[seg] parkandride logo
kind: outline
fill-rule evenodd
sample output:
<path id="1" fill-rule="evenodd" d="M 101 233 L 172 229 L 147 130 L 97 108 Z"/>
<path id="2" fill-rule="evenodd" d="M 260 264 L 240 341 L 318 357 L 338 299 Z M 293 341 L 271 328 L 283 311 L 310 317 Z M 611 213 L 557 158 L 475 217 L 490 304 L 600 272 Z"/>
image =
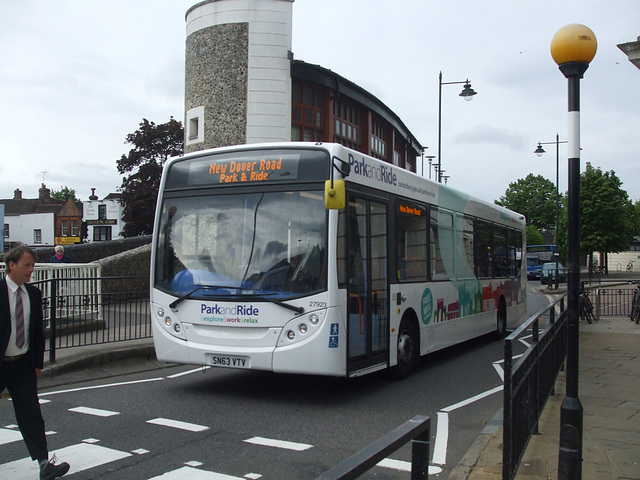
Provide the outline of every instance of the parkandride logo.
<path id="1" fill-rule="evenodd" d="M 349 154 L 349 162 L 352 173 L 371 179 L 373 179 L 385 184 L 397 186 L 397 176 L 392 167 L 391 166 L 381 165 L 376 166 L 369 164 L 364 156 L 359 160 L 355 158 L 353 154 Z"/>
<path id="2" fill-rule="evenodd" d="M 210 323 L 215 323 L 258 324 L 259 309 L 252 305 L 221 305 L 215 304 L 213 305 L 201 304 L 201 320 Z"/>

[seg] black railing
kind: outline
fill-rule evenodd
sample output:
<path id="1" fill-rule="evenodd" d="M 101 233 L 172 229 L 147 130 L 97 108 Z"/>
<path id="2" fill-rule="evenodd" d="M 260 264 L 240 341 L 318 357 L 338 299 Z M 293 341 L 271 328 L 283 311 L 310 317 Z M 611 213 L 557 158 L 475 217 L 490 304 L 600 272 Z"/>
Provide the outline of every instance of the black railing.
<path id="1" fill-rule="evenodd" d="M 423 480 L 428 478 L 428 468 L 430 449 L 430 417 L 424 416 L 416 416 L 395 429 L 365 448 L 316 478 L 316 480 L 351 480 L 359 477 L 378 463 L 410 441 L 412 441 L 412 457 L 411 480 Z"/>
<path id="2" fill-rule="evenodd" d="M 555 381 L 566 357 L 567 327 L 567 311 L 564 307 L 565 294 L 529 319 L 505 339 L 504 350 L 505 359 L 504 368 L 503 467 L 503 480 L 510 480 L 514 478 L 531 436 L 537 433 L 539 419 L 547 400 L 554 392 Z M 525 353 L 520 356 L 514 364 L 513 345 L 517 341 L 523 341 L 527 346 Z M 542 320 L 546 325 L 541 331 L 539 327 Z M 524 337 L 529 335 L 530 329 L 531 341 Z"/>
<path id="3" fill-rule="evenodd" d="M 630 316 L 632 304 L 637 287 L 626 283 L 621 283 L 613 285 L 603 285 L 598 288 L 596 292 L 594 304 L 596 309 L 596 318 L 598 319 L 602 316 Z"/>
<path id="4" fill-rule="evenodd" d="M 148 277 L 81 277 L 76 278 L 55 278 L 33 283 L 43 291 L 43 314 L 45 326 L 46 349 L 49 353 L 49 362 L 55 362 L 57 349 L 138 339 L 151 337 L 151 320 L 149 302 Z"/>

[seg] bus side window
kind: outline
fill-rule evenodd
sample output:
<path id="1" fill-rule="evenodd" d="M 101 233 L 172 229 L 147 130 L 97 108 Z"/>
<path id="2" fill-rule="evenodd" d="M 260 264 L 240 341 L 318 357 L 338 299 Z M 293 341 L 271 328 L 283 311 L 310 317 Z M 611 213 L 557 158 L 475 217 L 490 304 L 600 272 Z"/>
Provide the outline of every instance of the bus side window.
<path id="1" fill-rule="evenodd" d="M 397 257 L 397 273 L 399 281 L 425 281 L 427 278 L 427 220 L 425 210 L 419 207 L 401 204 L 397 216 L 397 243 L 396 247 Z"/>
<path id="2" fill-rule="evenodd" d="M 445 212 L 440 212 L 435 208 L 431 208 L 430 241 L 430 271 L 432 280 L 448 280 L 449 276 L 446 269 L 445 263 L 447 260 L 452 263 L 453 255 L 453 229 L 452 214 Z"/>
<path id="3" fill-rule="evenodd" d="M 493 267 L 492 236 L 492 226 L 490 223 L 479 220 L 476 223 L 476 276 L 479 278 L 493 277 Z"/>

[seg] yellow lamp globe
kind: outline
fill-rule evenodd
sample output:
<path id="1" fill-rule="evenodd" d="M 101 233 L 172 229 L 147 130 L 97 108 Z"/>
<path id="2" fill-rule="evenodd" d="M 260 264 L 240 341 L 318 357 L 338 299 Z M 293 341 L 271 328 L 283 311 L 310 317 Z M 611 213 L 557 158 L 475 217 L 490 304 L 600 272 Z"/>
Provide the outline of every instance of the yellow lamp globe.
<path id="1" fill-rule="evenodd" d="M 555 62 L 559 65 L 570 62 L 590 63 L 595 56 L 597 48 L 597 41 L 594 32 L 589 28 L 580 24 L 570 24 L 560 29 L 554 36 L 551 42 L 551 55 Z"/>

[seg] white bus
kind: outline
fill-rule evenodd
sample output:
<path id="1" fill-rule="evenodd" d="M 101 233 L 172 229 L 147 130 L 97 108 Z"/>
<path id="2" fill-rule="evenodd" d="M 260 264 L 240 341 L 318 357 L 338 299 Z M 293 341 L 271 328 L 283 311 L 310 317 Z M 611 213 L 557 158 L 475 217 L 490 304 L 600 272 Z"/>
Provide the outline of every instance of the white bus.
<path id="1" fill-rule="evenodd" d="M 157 358 L 176 363 L 305 374 L 353 377 L 388 368 L 398 377 L 406 377 L 422 355 L 492 332 L 501 337 L 526 311 L 525 221 L 523 216 L 337 144 L 288 142 L 228 147 L 197 152 L 169 160 L 164 169 L 157 205 L 151 265 L 152 327 Z"/>

